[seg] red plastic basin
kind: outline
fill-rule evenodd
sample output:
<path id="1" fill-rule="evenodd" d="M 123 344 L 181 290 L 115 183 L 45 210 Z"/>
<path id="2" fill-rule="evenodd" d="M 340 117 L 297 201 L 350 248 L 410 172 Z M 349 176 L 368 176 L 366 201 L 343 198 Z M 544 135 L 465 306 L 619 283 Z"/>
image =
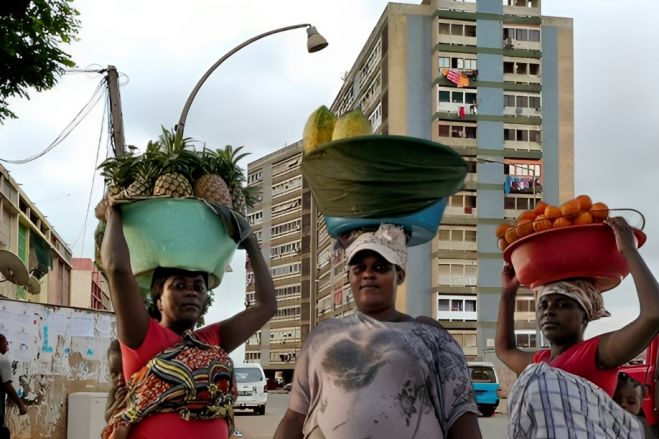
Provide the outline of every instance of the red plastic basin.
<path id="1" fill-rule="evenodd" d="M 547 230 L 530 235 L 513 242 L 504 250 L 504 260 L 512 264 L 521 283 L 532 288 L 564 279 L 575 278 L 590 278 L 600 292 L 606 291 L 618 285 L 625 276 L 629 274 L 629 267 L 624 257 L 618 252 L 613 231 L 607 224 L 595 224 L 579 225 Z M 639 248 L 646 242 L 646 236 L 641 230 L 633 228 Z"/>

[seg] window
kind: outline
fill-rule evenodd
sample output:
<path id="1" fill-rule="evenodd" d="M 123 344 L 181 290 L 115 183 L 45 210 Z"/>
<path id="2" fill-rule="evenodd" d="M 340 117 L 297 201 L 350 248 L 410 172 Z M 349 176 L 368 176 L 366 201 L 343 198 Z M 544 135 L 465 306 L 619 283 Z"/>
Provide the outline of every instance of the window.
<path id="1" fill-rule="evenodd" d="M 464 62 L 464 68 L 473 70 L 477 69 L 477 60 L 475 59 L 465 59 Z"/>
<path id="2" fill-rule="evenodd" d="M 476 93 L 466 92 L 465 95 L 465 103 L 468 104 L 475 104 L 477 100 L 477 95 Z"/>
<path id="3" fill-rule="evenodd" d="M 504 107 L 515 107 L 515 96 L 513 95 L 504 95 Z"/>
<path id="4" fill-rule="evenodd" d="M 299 296 L 301 292 L 301 284 L 291 284 L 275 288 L 275 293 L 277 298 L 287 298 L 293 296 Z"/>
<path id="5" fill-rule="evenodd" d="M 449 333 L 456 341 L 461 347 L 465 355 L 473 356 L 477 355 L 477 336 L 476 331 L 464 331 L 448 330 Z"/>
<path id="6" fill-rule="evenodd" d="M 260 362 L 260 352 L 246 352 L 245 355 L 246 362 L 251 363 L 256 363 Z"/>
<path id="7" fill-rule="evenodd" d="M 517 107 L 526 108 L 528 107 L 528 96 L 517 96 L 516 99 L 516 105 Z"/>
<path id="8" fill-rule="evenodd" d="M 528 130 L 523 130 L 520 129 L 516 130 L 516 140 L 519 141 L 528 141 L 529 139 Z"/>
<path id="9" fill-rule="evenodd" d="M 272 208 L 271 214 L 273 218 L 286 215 L 301 210 L 301 198 L 296 199 L 275 205 Z"/>
<path id="10" fill-rule="evenodd" d="M 536 76 L 540 74 L 540 65 L 535 63 L 530 63 L 529 66 L 529 74 L 532 75 L 536 75 Z"/>
<path id="11" fill-rule="evenodd" d="M 535 313 L 536 309 L 534 308 L 536 307 L 534 298 L 530 297 L 517 297 L 515 304 L 515 312 L 527 312 L 525 313 L 531 312 Z"/>
<path id="12" fill-rule="evenodd" d="M 476 37 L 476 26 L 470 25 L 465 25 L 464 28 L 464 35 L 467 37 Z"/>
<path id="13" fill-rule="evenodd" d="M 301 175 L 285 181 L 277 184 L 272 187 L 272 197 L 276 197 L 296 190 L 302 188 L 302 177 Z"/>
<path id="14" fill-rule="evenodd" d="M 516 74 L 525 75 L 527 74 L 527 63 L 515 63 L 515 72 Z"/>
<path id="15" fill-rule="evenodd" d="M 273 247 L 270 249 L 271 253 L 271 258 L 277 258 L 288 255 L 292 255 L 298 253 L 301 249 L 301 241 L 299 240 L 294 242 L 288 243 Z"/>
<path id="16" fill-rule="evenodd" d="M 272 169 L 272 173 L 273 177 L 278 175 L 298 168 L 301 160 L 301 154 L 297 154 L 297 155 L 289 159 L 284 160 L 277 163 L 273 165 Z"/>
<path id="17" fill-rule="evenodd" d="M 448 23 L 444 23 L 440 22 L 438 25 L 438 28 L 439 34 L 445 35 L 449 35 L 450 33 L 450 24 Z"/>
<path id="18" fill-rule="evenodd" d="M 301 270 L 301 263 L 293 263 L 279 266 L 271 267 L 270 271 L 273 278 L 282 277 L 299 274 Z"/>
<path id="19" fill-rule="evenodd" d="M 519 41 L 527 41 L 528 39 L 528 30 L 526 29 L 515 29 L 514 38 Z"/>
<path id="20" fill-rule="evenodd" d="M 504 62 L 504 74 L 510 74 L 514 73 L 514 62 L 506 62 L 508 61 Z"/>
<path id="21" fill-rule="evenodd" d="M 454 92 L 456 91 L 452 92 L 452 102 L 455 103 L 463 103 L 464 101 L 464 93 L 462 92 Z"/>
<path id="22" fill-rule="evenodd" d="M 261 181 L 263 177 L 262 172 L 262 170 L 258 170 L 253 172 L 248 175 L 248 184 L 257 183 L 255 182 Z"/>
<path id="23" fill-rule="evenodd" d="M 541 31 L 532 29 L 528 31 L 528 41 L 535 42 L 540 42 L 540 32 Z"/>
<path id="24" fill-rule="evenodd" d="M 301 313 L 301 308 L 298 304 L 298 306 L 293 306 L 289 307 L 279 308 L 272 320 L 289 320 L 299 318 Z"/>
<path id="25" fill-rule="evenodd" d="M 449 68 L 450 66 L 450 58 L 448 57 L 439 57 L 439 68 Z"/>
<path id="26" fill-rule="evenodd" d="M 517 346 L 521 348 L 537 348 L 537 341 L 536 332 L 532 330 L 515 330 L 515 338 Z"/>
<path id="27" fill-rule="evenodd" d="M 461 321 L 475 321 L 477 317 L 476 310 L 476 296 L 449 296 L 442 294 L 438 294 L 437 305 L 438 313 L 437 318 L 438 320 Z M 451 272 L 458 270 L 460 266 L 456 264 L 450 267 Z"/>
<path id="28" fill-rule="evenodd" d="M 258 211 L 248 215 L 248 220 L 250 225 L 256 225 L 261 223 L 262 221 L 262 211 Z"/>
<path id="29" fill-rule="evenodd" d="M 462 126 L 452 126 L 451 129 L 451 137 L 456 138 L 463 138 L 464 136 L 464 127 Z"/>
<path id="30" fill-rule="evenodd" d="M 540 97 L 534 96 L 529 96 L 528 101 L 528 107 L 531 108 L 538 109 L 538 111 L 541 107 L 540 101 Z"/>
<path id="31" fill-rule="evenodd" d="M 450 137 L 450 126 L 448 125 L 443 124 L 439 124 L 438 129 L 438 133 L 439 137 Z"/>
<path id="32" fill-rule="evenodd" d="M 463 36 L 463 34 L 464 26 L 461 24 L 451 24 L 451 35 L 458 36 Z"/>
<path id="33" fill-rule="evenodd" d="M 448 91 L 444 91 L 440 90 L 439 93 L 439 102 L 446 102 L 446 103 L 450 102 L 450 92 Z"/>
<path id="34" fill-rule="evenodd" d="M 466 126 L 465 129 L 465 137 L 469 139 L 476 139 L 477 137 L 477 128 L 474 126 Z"/>
<path id="35" fill-rule="evenodd" d="M 451 61 L 451 67 L 457 69 L 463 69 L 464 67 L 464 59 L 462 58 L 452 58 Z"/>

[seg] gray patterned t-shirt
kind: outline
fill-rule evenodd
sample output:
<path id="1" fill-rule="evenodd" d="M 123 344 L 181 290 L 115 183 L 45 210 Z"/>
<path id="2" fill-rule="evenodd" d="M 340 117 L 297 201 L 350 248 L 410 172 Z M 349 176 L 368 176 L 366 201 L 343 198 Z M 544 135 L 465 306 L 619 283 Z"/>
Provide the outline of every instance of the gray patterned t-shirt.
<path id="1" fill-rule="evenodd" d="M 303 430 L 305 438 L 321 439 L 412 438 L 443 438 L 455 421 L 466 412 L 478 413 L 466 363 L 461 348 L 445 330 L 418 321 L 382 322 L 358 312 L 348 317 L 329 320 L 315 327 L 298 357 L 289 405 L 290 410 L 307 415 Z"/>

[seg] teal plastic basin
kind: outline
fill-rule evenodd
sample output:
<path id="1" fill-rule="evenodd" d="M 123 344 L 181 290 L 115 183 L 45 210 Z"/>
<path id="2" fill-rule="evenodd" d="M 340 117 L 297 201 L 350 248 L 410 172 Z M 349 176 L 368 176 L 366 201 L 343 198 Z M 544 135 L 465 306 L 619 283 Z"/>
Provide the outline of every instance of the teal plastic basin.
<path id="1" fill-rule="evenodd" d="M 130 251 L 131 267 L 140 287 L 147 290 L 150 288 L 153 271 L 158 267 L 178 268 L 193 271 L 203 271 L 209 273 L 209 288 L 216 288 L 220 283 L 224 273 L 237 247 L 236 243 L 229 235 L 222 220 L 204 202 L 194 199 L 154 198 L 127 203 L 119 205 L 122 212 L 124 234 Z"/>

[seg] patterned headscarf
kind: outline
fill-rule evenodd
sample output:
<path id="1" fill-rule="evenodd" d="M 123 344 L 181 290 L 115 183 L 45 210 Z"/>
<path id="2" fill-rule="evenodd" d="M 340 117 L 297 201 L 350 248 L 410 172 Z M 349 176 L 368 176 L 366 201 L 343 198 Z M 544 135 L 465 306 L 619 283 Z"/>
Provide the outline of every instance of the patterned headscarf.
<path id="1" fill-rule="evenodd" d="M 556 282 L 544 285 L 533 289 L 537 302 L 544 296 L 551 294 L 560 294 L 571 298 L 579 304 L 585 312 L 588 321 L 591 321 L 610 316 L 610 314 L 604 307 L 604 303 L 601 294 L 595 287 L 592 282 L 575 278 L 574 280 Z"/>
<path id="2" fill-rule="evenodd" d="M 346 264 L 350 265 L 352 258 L 359 252 L 365 250 L 370 250 L 379 254 L 390 263 L 405 269 L 407 261 L 407 257 L 406 236 L 403 228 L 389 224 L 381 224 L 375 232 L 371 231 L 363 232 L 357 236 L 346 249 Z"/>

